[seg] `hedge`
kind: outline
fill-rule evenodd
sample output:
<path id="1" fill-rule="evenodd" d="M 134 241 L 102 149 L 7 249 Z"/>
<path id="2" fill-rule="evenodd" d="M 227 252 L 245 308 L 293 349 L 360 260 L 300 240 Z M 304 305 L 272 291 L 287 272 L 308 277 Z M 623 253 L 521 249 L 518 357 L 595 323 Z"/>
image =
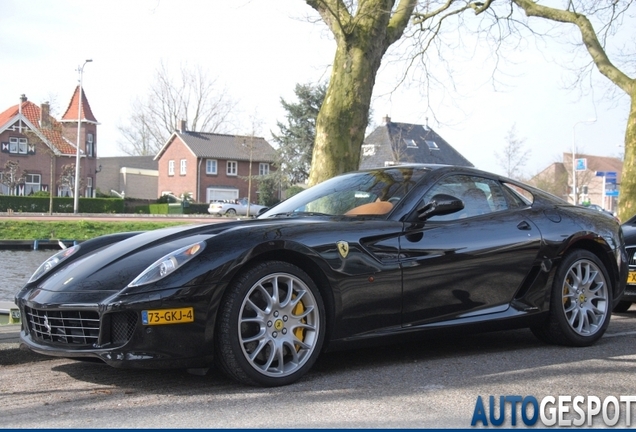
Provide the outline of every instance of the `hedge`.
<path id="1" fill-rule="evenodd" d="M 0 212 L 5 212 L 12 211 L 18 213 L 48 213 L 49 209 L 50 197 L 31 197 L 0 195 Z M 78 201 L 78 213 L 123 213 L 124 209 L 124 200 L 119 198 L 82 198 L 80 197 Z M 53 197 L 53 213 L 74 213 L 74 199 L 69 197 Z"/>

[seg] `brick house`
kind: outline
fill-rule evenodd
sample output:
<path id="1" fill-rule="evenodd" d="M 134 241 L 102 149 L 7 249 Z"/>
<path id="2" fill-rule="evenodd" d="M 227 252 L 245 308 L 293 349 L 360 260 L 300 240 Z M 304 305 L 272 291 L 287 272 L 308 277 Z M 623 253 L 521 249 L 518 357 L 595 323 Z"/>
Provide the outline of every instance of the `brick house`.
<path id="1" fill-rule="evenodd" d="M 622 173 L 623 162 L 620 158 L 580 154 L 576 154 L 575 159 L 585 159 L 585 169 L 575 170 L 577 190 L 578 191 L 577 204 L 586 203 L 598 205 L 607 210 L 613 212 L 617 211 L 618 195 Z M 564 199 L 569 202 L 573 203 L 572 188 L 573 162 L 571 153 L 564 152 L 562 158 L 564 162 L 556 162 L 551 164 L 527 182 Z M 615 173 L 615 177 L 609 178 L 598 174 Z"/>
<path id="2" fill-rule="evenodd" d="M 266 175 L 274 170 L 275 150 L 265 139 L 258 137 L 229 135 L 189 131 L 185 131 L 185 124 L 182 120 L 180 129 L 174 132 L 155 157 L 158 162 L 158 190 L 160 195 L 171 194 L 179 197 L 183 194 L 190 194 L 194 201 L 207 203 L 213 200 L 226 199 L 238 199 L 248 196 L 248 188 L 251 202 L 258 202 L 258 176 Z"/>
<path id="3" fill-rule="evenodd" d="M 422 125 L 392 122 L 389 116 L 385 116 L 382 124 L 366 137 L 361 149 L 360 169 L 364 169 L 406 163 L 426 163 L 455 165 L 473 167 L 474 165 L 465 158 L 440 136 L 427 125 Z"/>
<path id="4" fill-rule="evenodd" d="M 48 101 L 39 106 L 27 100 L 25 95 L 21 96 L 20 103 L 11 107 L 0 113 L 0 194 L 21 195 L 26 196 L 39 191 L 52 191 L 54 196 L 73 196 L 78 119 L 79 97 L 79 85 L 75 91 L 63 116 L 59 121 L 51 116 Z M 82 111 L 80 145 L 80 196 L 93 197 L 96 186 L 96 140 L 98 123 L 93 114 L 84 92 L 82 90 Z M 16 163 L 18 168 L 11 173 L 4 168 L 9 161 Z M 62 179 L 65 167 L 72 178 Z"/>

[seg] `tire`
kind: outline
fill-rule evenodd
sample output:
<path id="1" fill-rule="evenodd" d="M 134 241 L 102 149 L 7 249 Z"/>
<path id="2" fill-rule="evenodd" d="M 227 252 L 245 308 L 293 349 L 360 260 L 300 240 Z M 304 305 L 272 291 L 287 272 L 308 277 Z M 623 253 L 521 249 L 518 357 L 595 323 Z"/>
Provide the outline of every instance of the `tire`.
<path id="1" fill-rule="evenodd" d="M 585 250 L 576 250 L 565 256 L 556 272 L 552 288 L 549 315 L 548 319 L 541 325 L 531 329 L 538 338 L 549 343 L 578 347 L 589 346 L 593 344 L 602 337 L 607 328 L 611 317 L 612 291 L 606 269 L 600 260 L 593 254 Z"/>
<path id="2" fill-rule="evenodd" d="M 325 314 L 323 301 L 316 285 L 304 271 L 289 263 L 278 261 L 268 261 L 248 269 L 233 282 L 221 303 L 215 341 L 215 356 L 217 365 L 230 377 L 246 385 L 275 386 L 288 385 L 298 380 L 312 367 L 322 348 L 325 330 Z"/>
<path id="3" fill-rule="evenodd" d="M 633 303 L 630 301 L 619 301 L 617 305 L 614 307 L 613 312 L 619 313 L 623 313 L 628 311 Z"/>
<path id="4" fill-rule="evenodd" d="M 236 210 L 233 208 L 229 208 L 225 213 L 226 216 L 231 217 L 235 217 L 237 214 Z"/>

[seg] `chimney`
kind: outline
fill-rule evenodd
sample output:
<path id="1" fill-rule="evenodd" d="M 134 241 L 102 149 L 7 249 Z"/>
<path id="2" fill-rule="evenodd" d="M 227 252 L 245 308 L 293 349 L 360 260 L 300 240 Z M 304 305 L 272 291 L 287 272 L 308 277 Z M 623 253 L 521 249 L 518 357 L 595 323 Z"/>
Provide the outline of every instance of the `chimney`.
<path id="1" fill-rule="evenodd" d="M 22 104 L 23 103 L 27 101 L 27 96 L 26 98 L 25 94 L 23 94 L 20 96 L 20 100 Z"/>
<path id="2" fill-rule="evenodd" d="M 41 104 L 41 109 L 40 126 L 43 128 L 50 128 L 51 124 L 50 123 L 50 106 L 48 101 Z"/>
<path id="3" fill-rule="evenodd" d="M 179 127 L 179 132 L 181 133 L 185 133 L 187 128 L 186 124 L 186 120 L 180 120 Z"/>
<path id="4" fill-rule="evenodd" d="M 391 118 L 387 115 L 385 115 L 382 120 L 385 124 L 391 123 Z"/>

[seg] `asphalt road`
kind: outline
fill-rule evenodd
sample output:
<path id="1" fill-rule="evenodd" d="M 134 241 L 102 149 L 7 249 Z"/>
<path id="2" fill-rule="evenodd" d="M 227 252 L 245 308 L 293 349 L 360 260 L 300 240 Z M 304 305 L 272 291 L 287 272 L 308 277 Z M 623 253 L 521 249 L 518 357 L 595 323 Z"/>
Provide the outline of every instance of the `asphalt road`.
<path id="1" fill-rule="evenodd" d="M 274 389 L 246 387 L 236 384 L 213 369 L 203 376 L 181 371 L 118 370 L 98 363 L 49 358 L 18 349 L 15 327 L 0 326 L 0 427 L 7 428 L 395 428 L 470 428 L 478 395 L 487 403 L 489 395 L 506 395 L 533 396 L 540 401 L 546 396 L 571 395 L 596 396 L 603 400 L 609 396 L 636 395 L 636 309 L 631 311 L 613 316 L 607 333 L 594 347 L 568 348 L 541 344 L 527 329 L 452 338 L 438 338 L 402 345 L 324 354 L 310 373 L 296 384 Z M 636 422 L 636 406 L 631 406 L 631 428 Z M 601 414 L 593 417 L 595 426 L 603 426 Z M 617 426 L 626 425 L 624 408 Z M 512 427 L 509 412 L 503 426 Z"/>

